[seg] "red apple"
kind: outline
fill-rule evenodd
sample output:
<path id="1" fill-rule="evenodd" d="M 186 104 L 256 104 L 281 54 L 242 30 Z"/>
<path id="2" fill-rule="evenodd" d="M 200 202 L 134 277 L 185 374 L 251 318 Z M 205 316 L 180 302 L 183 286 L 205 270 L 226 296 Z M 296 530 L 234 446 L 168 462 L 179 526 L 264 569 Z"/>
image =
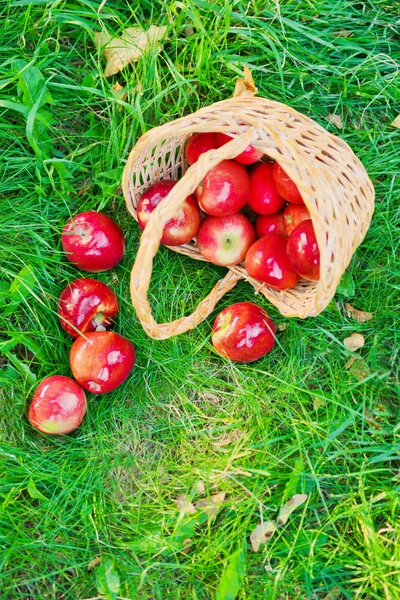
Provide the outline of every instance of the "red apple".
<path id="1" fill-rule="evenodd" d="M 256 217 L 255 226 L 256 235 L 257 239 L 258 239 L 269 233 L 275 233 L 282 236 L 287 237 L 283 220 L 284 212 L 282 211 L 276 214 L 268 215 L 260 215 Z"/>
<path id="2" fill-rule="evenodd" d="M 215 349 L 224 357 L 237 362 L 248 363 L 259 359 L 271 350 L 274 344 L 276 331 L 273 321 L 261 307 L 251 302 L 239 302 L 224 309 L 215 320 L 212 332 L 212 343 Z"/>
<path id="3" fill-rule="evenodd" d="M 257 150 L 250 144 L 245 150 L 234 158 L 235 161 L 241 164 L 246 165 L 252 164 L 259 160 L 263 156 L 263 152 Z M 218 147 L 220 147 L 232 140 L 233 136 L 218 132 L 217 135 Z"/>
<path id="4" fill-rule="evenodd" d="M 299 276 L 292 267 L 286 252 L 286 246 L 287 242 L 286 238 L 275 233 L 269 233 L 254 243 L 247 252 L 245 260 L 245 268 L 249 275 L 254 278 L 265 283 L 270 287 L 274 289 L 283 290 L 289 289 L 295 286 L 299 280 Z"/>
<path id="5" fill-rule="evenodd" d="M 188 141 L 186 145 L 185 151 L 186 159 L 189 165 L 191 165 L 196 162 L 201 154 L 209 150 L 218 148 L 217 134 L 213 132 L 205 132 L 203 133 L 196 133 L 191 136 Z"/>
<path id="6" fill-rule="evenodd" d="M 65 226 L 61 235 L 63 249 L 69 261 L 81 270 L 89 272 L 101 272 L 112 268 L 122 259 L 125 249 L 124 238 L 121 230 L 113 219 L 101 212 L 90 211 L 81 213 L 73 217 Z"/>
<path id="7" fill-rule="evenodd" d="M 214 264 L 222 266 L 230 266 L 238 264 L 243 261 L 248 250 L 255 240 L 255 232 L 249 220 L 241 213 L 235 213 L 235 214 L 219 217 L 206 216 L 201 223 L 197 238 L 197 245 L 200 252 L 208 261 Z"/>
<path id="8" fill-rule="evenodd" d="M 199 203 L 201 209 L 206 213 L 212 216 L 221 216 L 236 213 L 246 204 L 250 193 L 250 182 L 249 177 L 244 167 L 232 160 L 223 160 L 213 168 L 209 170 L 200 184 L 195 191 L 195 196 Z"/>
<path id="9" fill-rule="evenodd" d="M 283 219 L 285 231 L 288 237 L 292 232 L 299 224 L 305 220 L 310 219 L 310 214 L 308 210 L 305 205 L 293 204 L 289 204 L 284 210 L 283 215 Z"/>
<path id="10" fill-rule="evenodd" d="M 250 175 L 250 184 L 251 188 L 248 203 L 251 208 L 257 213 L 263 215 L 270 215 L 279 211 L 284 206 L 285 201 L 278 191 L 272 175 L 273 167 L 273 163 L 261 163 L 254 168 Z"/>
<path id="11" fill-rule="evenodd" d="M 116 296 L 112 290 L 103 282 L 87 278 L 83 278 L 75 280 L 68 284 L 61 294 L 58 303 L 58 310 L 59 320 L 61 325 L 65 331 L 75 338 L 79 336 L 79 332 L 84 333 L 92 331 L 101 330 L 110 326 L 118 312 L 118 301 Z"/>
<path id="12" fill-rule="evenodd" d="M 35 392 L 29 408 L 28 418 L 33 427 L 44 433 L 52 435 L 58 435 L 70 433 L 80 425 L 86 412 L 86 399 L 84 391 L 75 381 L 68 377 L 62 376 L 50 376 L 41 381 Z"/>
<path id="13" fill-rule="evenodd" d="M 112 391 L 122 383 L 130 374 L 135 363 L 136 356 L 134 347 L 130 341 L 116 333 L 111 331 L 87 332 L 84 337 L 77 338 L 73 344 L 70 353 L 70 363 L 72 372 L 77 382 L 86 390 L 95 394 L 102 394 Z"/>
<path id="14" fill-rule="evenodd" d="M 200 222 L 200 212 L 196 201 L 193 195 L 189 195 L 174 217 L 167 222 L 164 228 L 161 243 L 170 246 L 176 246 L 184 244 L 191 240 L 196 234 L 199 228 Z M 144 229 L 153 211 L 162 199 L 166 197 L 172 188 L 176 185 L 176 181 L 166 179 L 155 183 L 148 188 L 142 195 L 137 206 L 137 215 L 139 226 Z"/>
<path id="15" fill-rule="evenodd" d="M 275 183 L 280 194 L 284 199 L 291 203 L 296 204 L 304 204 L 303 200 L 297 186 L 292 180 L 285 172 L 279 164 L 275 162 L 274 164 L 273 175 Z"/>
<path id="16" fill-rule="evenodd" d="M 287 244 L 287 255 L 293 267 L 300 276 L 308 280 L 317 281 L 320 277 L 320 254 L 311 218 L 300 223 L 293 231 L 289 237 Z"/>

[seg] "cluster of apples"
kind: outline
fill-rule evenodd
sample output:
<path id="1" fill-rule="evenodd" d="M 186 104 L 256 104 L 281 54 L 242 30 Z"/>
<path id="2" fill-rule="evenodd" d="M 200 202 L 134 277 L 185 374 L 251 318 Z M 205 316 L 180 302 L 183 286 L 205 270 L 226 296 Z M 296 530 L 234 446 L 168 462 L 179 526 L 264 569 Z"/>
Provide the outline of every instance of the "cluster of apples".
<path id="1" fill-rule="evenodd" d="M 177 213 L 166 223 L 160 243 L 170 246 L 182 245 L 196 237 L 197 247 L 206 260 L 220 266 L 232 266 L 242 263 L 250 276 L 274 289 L 286 290 L 295 286 L 301 277 L 312 281 L 319 280 L 320 262 L 319 250 L 310 214 L 296 185 L 277 162 L 272 161 L 250 144 L 243 152 L 231 160 L 224 160 L 210 169 L 192 195 L 188 196 Z M 265 354 L 274 346 L 275 328 L 267 313 L 255 304 L 241 302 L 226 308 L 217 318 L 213 326 L 212 343 L 218 352 L 229 359 L 240 362 L 252 362 Z M 142 230 L 146 227 L 150 215 L 162 199 L 166 197 L 177 181 L 164 179 L 150 186 L 140 197 L 137 208 L 138 222 Z M 231 140 L 231 136 L 222 133 L 207 132 L 191 135 L 185 145 L 185 154 L 188 165 L 194 164 L 202 153 L 218 148 Z"/>
<path id="2" fill-rule="evenodd" d="M 108 329 L 113 323 L 119 309 L 118 300 L 112 289 L 101 281 L 85 277 L 71 281 L 61 293 L 58 303 L 58 314 L 60 325 L 74 340 L 70 352 L 70 365 L 74 379 L 60 375 L 50 376 L 41 381 L 34 394 L 29 408 L 28 419 L 35 428 L 44 433 L 55 435 L 70 433 L 80 425 L 85 414 L 87 405 L 85 390 L 94 394 L 104 394 L 118 387 L 128 377 L 134 366 L 136 357 L 134 345 L 126 338 Z M 111 269 L 122 259 L 125 249 L 124 237 L 121 230 L 112 218 L 101 212 L 89 211 L 78 214 L 67 223 L 63 229 L 61 238 L 63 250 L 71 263 L 82 271 L 95 273 Z"/>

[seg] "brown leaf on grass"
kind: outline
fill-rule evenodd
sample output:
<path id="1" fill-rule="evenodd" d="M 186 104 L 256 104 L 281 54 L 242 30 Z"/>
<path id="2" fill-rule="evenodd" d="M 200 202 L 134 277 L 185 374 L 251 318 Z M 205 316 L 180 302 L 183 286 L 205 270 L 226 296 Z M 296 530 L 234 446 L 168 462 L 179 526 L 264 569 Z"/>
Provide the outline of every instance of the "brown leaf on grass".
<path id="1" fill-rule="evenodd" d="M 250 535 L 250 541 L 254 552 L 258 552 L 261 544 L 266 544 L 268 541 L 277 530 L 276 524 L 272 521 L 266 521 L 268 522 L 261 523 L 257 525 Z"/>
<path id="2" fill-rule="evenodd" d="M 255 85 L 253 78 L 249 69 L 245 64 L 244 67 L 244 78 L 239 78 L 237 79 L 233 96 L 236 97 L 240 96 L 241 97 L 253 97 L 258 92 L 258 88 Z"/>
<path id="3" fill-rule="evenodd" d="M 104 73 L 106 78 L 119 72 L 126 66 L 140 59 L 149 48 L 164 36 L 166 30 L 166 26 L 158 27 L 151 25 L 149 29 L 145 31 L 139 27 L 126 28 L 122 33 L 120 37 L 112 37 L 106 32 L 96 33 L 94 39 L 96 47 L 99 48 L 107 61 Z"/>
<path id="4" fill-rule="evenodd" d="M 278 516 L 277 523 L 279 525 L 285 525 L 291 513 L 304 503 L 307 500 L 308 496 L 307 494 L 296 494 L 282 507 Z"/>
<path id="5" fill-rule="evenodd" d="M 97 556 L 88 563 L 87 570 L 89 571 L 96 567 L 97 566 L 101 563 L 101 558 Z"/>
<path id="6" fill-rule="evenodd" d="M 196 485 L 196 490 L 199 494 L 203 495 L 205 492 L 205 487 L 203 481 L 198 481 Z"/>
<path id="7" fill-rule="evenodd" d="M 339 129 L 342 129 L 343 125 L 342 119 L 339 115 L 335 114 L 330 114 L 328 115 L 327 115 L 326 119 Z"/>
<path id="8" fill-rule="evenodd" d="M 195 502 L 194 506 L 207 514 L 209 520 L 215 517 L 217 513 L 218 513 L 225 498 L 226 494 L 224 491 L 220 493 L 214 494 L 207 498 L 202 499 Z"/>
<path id="9" fill-rule="evenodd" d="M 278 324 L 276 328 L 278 331 L 282 331 L 286 330 L 286 329 L 288 325 L 287 321 L 282 323 Z"/>
<path id="10" fill-rule="evenodd" d="M 371 320 L 373 317 L 373 313 L 361 311 L 354 308 L 348 303 L 345 303 L 344 305 L 346 312 L 347 316 L 353 318 L 358 322 L 362 323 Z"/>
<path id="11" fill-rule="evenodd" d="M 398 128 L 400 128 L 400 115 L 398 115 L 393 121 L 391 124 L 391 126 Z"/>
<path id="12" fill-rule="evenodd" d="M 344 37 L 346 38 L 351 36 L 353 32 L 348 30 L 341 30 L 333 34 L 334 37 Z"/>
<path id="13" fill-rule="evenodd" d="M 346 362 L 345 368 L 350 370 L 350 373 L 359 380 L 364 379 L 368 373 L 368 369 L 363 359 L 353 356 Z"/>
<path id="14" fill-rule="evenodd" d="M 343 343 L 349 350 L 354 351 L 364 346 L 365 342 L 364 338 L 361 334 L 357 333 L 352 333 L 350 336 L 346 337 L 343 341 Z"/>
<path id="15" fill-rule="evenodd" d="M 232 429 L 232 430 L 224 433 L 219 437 L 213 441 L 213 446 L 218 449 L 227 446 L 241 438 L 241 433 L 239 429 Z"/>
<path id="16" fill-rule="evenodd" d="M 181 494 L 177 497 L 176 502 L 178 510 L 184 514 L 195 514 L 196 510 L 194 506 L 185 494 Z"/>

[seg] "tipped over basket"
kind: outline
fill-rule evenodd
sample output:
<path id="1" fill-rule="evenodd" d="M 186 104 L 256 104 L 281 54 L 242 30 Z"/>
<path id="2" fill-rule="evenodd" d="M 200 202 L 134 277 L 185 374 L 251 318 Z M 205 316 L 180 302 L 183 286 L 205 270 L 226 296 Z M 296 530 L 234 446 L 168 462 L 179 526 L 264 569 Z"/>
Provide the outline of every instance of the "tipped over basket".
<path id="1" fill-rule="evenodd" d="M 194 328 L 212 312 L 219 299 L 241 279 L 248 281 L 286 316 L 303 318 L 320 314 L 331 300 L 342 275 L 368 229 L 374 209 L 374 189 L 363 165 L 344 141 L 328 132 L 310 118 L 281 103 L 255 96 L 256 90 L 250 74 L 247 70 L 244 81 L 239 79 L 234 97 L 205 107 L 194 113 L 150 130 L 140 138 L 131 152 L 124 170 L 122 186 L 128 210 L 137 221 L 136 208 L 141 195 L 151 184 L 164 178 L 179 179 L 176 185 L 154 210 L 141 237 L 139 249 L 131 274 L 131 291 L 132 303 L 147 334 L 156 339 L 164 339 Z M 320 279 L 316 283 L 301 279 L 297 286 L 285 291 L 275 290 L 249 276 L 242 265 L 229 267 L 226 276 L 220 280 L 192 314 L 169 323 L 157 324 L 153 317 L 147 295 L 151 277 L 153 261 L 158 249 L 164 226 L 188 195 L 192 194 L 207 172 L 221 161 L 235 157 L 250 144 L 280 165 L 297 186 L 310 213 L 320 252 Z M 190 168 L 185 161 L 184 146 L 189 135 L 199 132 L 222 132 L 234 135 L 233 140 L 219 148 L 202 154 Z M 196 240 L 170 249 L 198 260 L 205 260 L 198 251 Z"/>

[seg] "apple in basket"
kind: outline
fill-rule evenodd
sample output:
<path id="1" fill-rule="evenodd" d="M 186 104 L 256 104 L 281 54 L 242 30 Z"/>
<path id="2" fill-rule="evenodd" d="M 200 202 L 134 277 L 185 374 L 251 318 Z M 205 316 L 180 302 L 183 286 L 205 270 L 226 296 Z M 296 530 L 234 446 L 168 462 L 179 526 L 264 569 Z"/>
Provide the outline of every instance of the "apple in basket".
<path id="1" fill-rule="evenodd" d="M 196 162 L 201 154 L 212 149 L 218 148 L 217 134 L 213 132 L 202 132 L 193 134 L 186 143 L 185 152 L 186 159 L 189 165 L 191 165 Z"/>
<path id="2" fill-rule="evenodd" d="M 284 213 L 285 212 L 281 211 L 277 213 L 270 215 L 259 215 L 256 217 L 255 224 L 256 237 L 258 239 L 269 233 L 275 233 L 279 235 L 287 236 L 284 223 Z"/>
<path id="3" fill-rule="evenodd" d="M 215 320 L 212 331 L 212 343 L 215 349 L 224 357 L 236 362 L 248 363 L 259 359 L 271 350 L 275 342 L 276 329 L 273 322 L 267 313 L 259 306 L 251 302 L 239 302 L 224 309 Z"/>
<path id="4" fill-rule="evenodd" d="M 75 338 L 79 336 L 79 332 L 84 333 L 99 330 L 104 330 L 111 326 L 118 312 L 118 301 L 116 296 L 112 290 L 104 283 L 90 278 L 82 278 L 73 281 L 65 287 L 60 296 L 58 304 L 58 311 L 59 321 L 63 329 L 73 337 Z"/>
<path id="5" fill-rule="evenodd" d="M 286 250 L 288 239 L 275 233 L 270 233 L 257 240 L 249 249 L 245 258 L 245 268 L 250 277 L 265 283 L 271 288 L 281 290 L 286 290 L 295 286 L 298 282 L 299 276 L 289 260 Z"/>
<path id="6" fill-rule="evenodd" d="M 80 213 L 70 220 L 63 229 L 61 239 L 63 249 L 69 261 L 75 266 L 81 270 L 94 273 L 111 269 L 122 259 L 125 249 L 124 238 L 121 230 L 112 218 L 101 212 L 90 211 Z"/>
<path id="7" fill-rule="evenodd" d="M 283 213 L 283 221 L 285 230 L 288 237 L 296 227 L 303 221 L 311 218 L 310 213 L 304 204 L 303 205 L 297 204 L 288 204 Z"/>
<path id="8" fill-rule="evenodd" d="M 224 160 L 208 171 L 199 185 L 194 192 L 200 207 L 206 214 L 217 217 L 232 214 L 241 210 L 248 200 L 250 193 L 250 179 L 244 167 L 232 160 Z"/>
<path id="9" fill-rule="evenodd" d="M 279 164 L 275 161 L 273 168 L 273 177 L 279 193 L 286 200 L 291 203 L 296 204 L 304 204 L 302 197 L 296 185 Z"/>
<path id="10" fill-rule="evenodd" d="M 200 222 L 200 212 L 196 201 L 193 195 L 189 195 L 173 217 L 166 223 L 161 240 L 162 244 L 170 246 L 178 246 L 189 242 L 196 234 L 199 228 Z M 137 217 L 140 228 L 144 230 L 151 214 L 162 199 L 166 197 L 172 188 L 176 185 L 177 181 L 165 179 L 152 184 L 141 196 L 137 206 Z"/>
<path id="11" fill-rule="evenodd" d="M 256 149 L 250 144 L 245 150 L 234 158 L 235 161 L 241 164 L 246 165 L 252 164 L 262 158 L 263 154 L 264 153 Z M 233 136 L 218 132 L 217 135 L 218 147 L 220 147 L 231 141 Z"/>
<path id="12" fill-rule="evenodd" d="M 98 331 L 86 333 L 83 337 L 77 338 L 73 344 L 70 353 L 70 364 L 72 372 L 77 382 L 86 390 L 95 394 L 102 394 L 113 390 L 125 381 L 134 367 L 136 355 L 134 346 L 129 340 L 112 331 Z"/>
<path id="13" fill-rule="evenodd" d="M 287 244 L 287 255 L 293 267 L 301 277 L 314 281 L 320 280 L 320 254 L 311 218 L 300 223 L 293 231 L 289 237 Z"/>
<path id="14" fill-rule="evenodd" d="M 244 259 L 248 250 L 255 240 L 255 232 L 250 222 L 244 214 L 240 213 L 218 217 L 208 216 L 206 215 L 201 223 L 197 237 L 197 246 L 202 256 L 211 263 L 222 266 L 232 266 L 241 263 Z"/>
<path id="15" fill-rule="evenodd" d="M 286 201 L 279 192 L 273 177 L 274 164 L 270 163 L 261 163 L 253 169 L 250 175 L 250 184 L 251 188 L 248 203 L 251 209 L 258 214 L 263 215 L 270 215 L 276 213 L 282 209 Z"/>
<path id="16" fill-rule="evenodd" d="M 30 405 L 28 415 L 28 419 L 33 427 L 44 433 L 52 435 L 58 435 L 70 433 L 80 425 L 86 412 L 86 399 L 85 394 L 81 387 L 72 379 L 68 377 L 55 375 L 48 377 L 41 381 L 35 392 Z"/>

